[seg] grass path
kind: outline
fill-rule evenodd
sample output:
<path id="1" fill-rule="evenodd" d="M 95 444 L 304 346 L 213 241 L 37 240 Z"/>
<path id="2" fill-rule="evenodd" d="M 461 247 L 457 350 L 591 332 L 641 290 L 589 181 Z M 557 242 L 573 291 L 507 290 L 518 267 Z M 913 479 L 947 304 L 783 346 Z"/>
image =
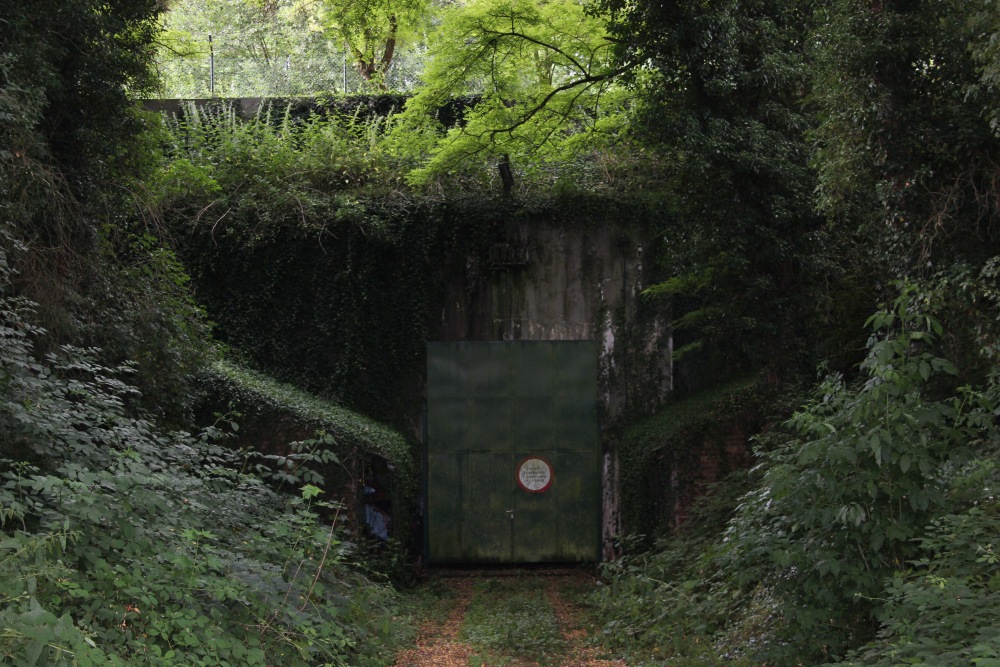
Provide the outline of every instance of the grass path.
<path id="1" fill-rule="evenodd" d="M 583 620 L 587 612 L 571 597 L 562 596 L 558 579 L 552 578 L 546 589 L 546 596 L 556 615 L 561 634 L 566 643 L 566 648 L 558 667 L 626 667 L 625 661 L 611 660 L 602 657 L 599 649 L 589 645 L 590 632 Z M 588 583 L 592 586 L 592 581 Z"/>
<path id="2" fill-rule="evenodd" d="M 472 646 L 458 639 L 460 629 L 472 596 L 474 579 L 470 578 L 455 578 L 444 582 L 449 590 L 454 595 L 453 606 L 444 620 L 433 618 L 422 625 L 418 633 L 414 647 L 403 651 L 396 658 L 395 667 L 468 667 L 469 660 L 473 652 Z"/>
<path id="3" fill-rule="evenodd" d="M 439 612 L 430 614 L 421 628 L 414 646 L 397 655 L 394 667 L 626 667 L 625 663 L 601 657 L 599 650 L 589 645 L 590 630 L 588 626 L 585 599 L 594 584 L 594 577 L 577 570 L 556 570 L 543 573 L 521 572 L 496 574 L 476 573 L 433 577 L 424 587 L 437 593 L 430 596 L 439 606 Z"/>

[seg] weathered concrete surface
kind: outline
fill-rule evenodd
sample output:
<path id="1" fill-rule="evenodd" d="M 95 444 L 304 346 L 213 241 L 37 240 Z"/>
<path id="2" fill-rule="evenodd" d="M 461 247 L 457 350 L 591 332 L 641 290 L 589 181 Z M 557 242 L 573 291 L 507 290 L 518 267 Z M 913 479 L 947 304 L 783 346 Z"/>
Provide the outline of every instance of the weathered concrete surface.
<path id="1" fill-rule="evenodd" d="M 593 229 L 580 229 L 543 222 L 523 222 L 509 225 L 506 241 L 498 243 L 489 258 L 468 258 L 464 280 L 452 282 L 440 320 L 439 341 L 539 340 L 600 340 L 603 344 L 602 372 L 603 402 L 607 417 L 614 417 L 629 409 L 648 411 L 660 404 L 672 387 L 670 358 L 672 341 L 670 329 L 661 315 L 642 313 L 636 299 L 644 286 L 645 272 L 641 240 L 612 224 Z"/>
<path id="2" fill-rule="evenodd" d="M 575 227 L 540 221 L 510 223 L 504 240 L 497 243 L 486 258 L 467 258 L 463 279 L 451 282 L 440 321 L 439 341 L 544 340 L 597 340 L 602 343 L 601 374 L 601 410 L 605 433 L 615 417 L 634 412 L 650 412 L 663 402 L 672 387 L 671 370 L 672 338 L 670 328 L 659 308 L 644 309 L 637 298 L 644 287 L 647 272 L 643 262 L 642 239 L 628 230 L 612 223 L 603 226 Z M 603 514 L 604 558 L 613 558 L 613 539 L 620 534 L 617 459 L 612 442 L 605 438 Z"/>

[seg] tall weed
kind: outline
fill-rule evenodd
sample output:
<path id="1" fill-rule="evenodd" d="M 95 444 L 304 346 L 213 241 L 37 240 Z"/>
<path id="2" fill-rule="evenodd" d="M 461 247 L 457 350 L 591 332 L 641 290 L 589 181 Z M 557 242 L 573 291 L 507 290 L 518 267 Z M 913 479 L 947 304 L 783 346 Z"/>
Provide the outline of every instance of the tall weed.
<path id="1" fill-rule="evenodd" d="M 180 215 L 196 225 L 209 225 L 214 233 L 223 233 L 231 221 L 253 222 L 262 239 L 276 224 L 318 224 L 333 218 L 357 196 L 344 197 L 342 193 L 374 183 L 391 186 L 394 178 L 381 150 L 381 138 L 387 119 L 342 118 L 317 114 L 305 117 L 293 116 L 290 107 L 283 111 L 264 105 L 255 117 L 244 121 L 230 105 L 200 107 L 190 103 L 181 116 L 167 118 L 160 135 L 166 158 L 165 167 L 151 184 L 157 208 L 169 218 Z"/>

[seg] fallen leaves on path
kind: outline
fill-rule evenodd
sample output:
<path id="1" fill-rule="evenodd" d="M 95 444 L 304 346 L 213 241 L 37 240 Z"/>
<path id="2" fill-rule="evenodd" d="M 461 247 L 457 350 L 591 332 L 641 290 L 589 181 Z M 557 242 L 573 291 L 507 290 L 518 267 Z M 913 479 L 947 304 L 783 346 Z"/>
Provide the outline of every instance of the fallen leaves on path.
<path id="1" fill-rule="evenodd" d="M 445 582 L 455 595 L 455 605 L 444 622 L 429 622 L 420 629 L 415 647 L 399 653 L 393 667 L 468 667 L 470 658 L 477 653 L 471 645 L 458 640 L 458 634 L 472 598 L 474 584 L 481 576 L 449 577 Z M 560 667 L 628 667 L 624 661 L 607 659 L 601 656 L 599 650 L 588 645 L 589 634 L 583 622 L 585 613 L 580 607 L 562 596 L 559 589 L 567 576 L 580 577 L 585 575 L 573 574 L 551 574 L 547 576 L 546 599 L 554 610 L 561 633 L 567 644 L 567 648 L 559 663 Z M 524 660 L 511 660 L 504 663 L 512 667 L 538 667 L 538 663 Z"/>
<path id="2" fill-rule="evenodd" d="M 563 637 L 567 644 L 567 649 L 563 657 L 560 667 L 627 667 L 623 660 L 611 660 L 601 657 L 599 649 L 588 645 L 589 633 L 582 623 L 585 611 L 571 601 L 564 599 L 559 590 L 559 580 L 553 577 L 548 580 L 546 591 L 546 598 L 554 610 Z"/>
<path id="3" fill-rule="evenodd" d="M 456 601 L 455 606 L 443 623 L 431 622 L 421 627 L 414 648 L 405 650 L 397 656 L 394 667 L 468 667 L 469 659 L 474 650 L 468 643 L 456 641 L 463 620 L 472 598 L 474 578 L 456 578 L 447 580 L 448 587 L 454 592 Z"/>

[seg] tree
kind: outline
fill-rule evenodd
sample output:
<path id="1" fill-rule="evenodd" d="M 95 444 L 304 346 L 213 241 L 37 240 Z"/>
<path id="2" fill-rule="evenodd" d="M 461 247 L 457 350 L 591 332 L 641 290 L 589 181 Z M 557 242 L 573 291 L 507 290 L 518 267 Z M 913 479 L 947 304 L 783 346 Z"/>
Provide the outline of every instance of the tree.
<path id="1" fill-rule="evenodd" d="M 214 51 L 215 95 L 248 96 L 314 95 L 325 92 L 348 92 L 370 88 L 406 90 L 414 85 L 420 64 L 418 55 L 429 21 L 430 1 L 421 0 L 393 8 L 385 3 L 333 2 L 329 0 L 175 0 L 163 19 L 164 30 L 157 59 L 162 78 L 161 94 L 170 97 L 207 97 L 210 93 L 210 57 Z"/>
<path id="2" fill-rule="evenodd" d="M 851 265 L 840 265 L 835 245 L 843 241 L 832 237 L 813 207 L 812 196 L 817 182 L 809 164 L 813 153 L 806 137 L 812 122 L 802 107 L 808 92 L 806 46 L 813 21 L 808 3 L 791 3 L 774 0 L 729 0 L 708 3 L 692 0 L 673 2 L 605 0 L 620 65 L 633 64 L 623 73 L 638 102 L 634 132 L 663 155 L 666 168 L 662 213 L 656 224 L 660 241 L 659 256 L 671 279 L 649 291 L 671 303 L 681 356 L 697 352 L 686 363 L 696 365 L 699 382 L 764 368 L 776 375 L 814 367 L 817 341 L 827 327 L 836 326 L 843 300 L 836 298 L 837 284 L 848 279 Z"/>
<path id="3" fill-rule="evenodd" d="M 34 3 L 0 0 L 0 219 L 12 236 L 36 251 L 19 259 L 44 264 L 47 257 L 64 271 L 78 263 L 72 258 L 93 249 L 98 226 L 84 209 L 121 193 L 110 185 L 119 175 L 143 171 L 139 135 L 146 126 L 134 103 L 134 97 L 150 90 L 155 80 L 149 64 L 157 29 L 159 3 L 154 0 L 123 0 L 111 4 L 80 0 L 44 0 Z M 35 284 L 44 294 L 46 279 L 22 265 L 20 273 L 25 284 Z M 41 293 L 32 296 L 44 303 Z"/>
<path id="4" fill-rule="evenodd" d="M 0 0 L 0 245 L 11 270 L 12 293 L 36 303 L 31 317 L 47 334 L 39 339 L 39 355 L 69 343 L 102 349 L 102 361 L 117 365 L 130 358 L 146 373 L 139 377 L 147 407 L 158 413 L 184 405 L 193 395 L 188 369 L 203 362 L 210 349 L 203 315 L 186 291 L 186 277 L 172 253 L 154 238 L 155 221 L 144 216 L 141 180 L 156 164 L 149 132 L 151 120 L 139 110 L 136 98 L 149 94 L 156 80 L 152 65 L 161 3 L 156 0 L 42 0 L 33 4 Z"/>
<path id="5" fill-rule="evenodd" d="M 418 39 L 422 28 L 427 27 L 432 0 L 320 0 L 318 16 L 328 36 L 342 40 L 353 57 L 357 71 L 368 84 L 379 89 L 388 89 L 388 74 L 395 60 L 397 49 L 405 40 Z"/>
<path id="6" fill-rule="evenodd" d="M 177 0 L 163 19 L 164 31 L 157 60 L 162 79 L 162 94 L 171 97 L 208 97 L 212 87 L 210 60 L 214 51 L 214 93 L 223 96 L 266 96 L 312 94 L 322 91 L 340 89 L 343 85 L 341 72 L 343 52 L 323 34 L 323 29 L 310 7 L 291 0 L 264 3 L 252 0 Z"/>
<path id="7" fill-rule="evenodd" d="M 602 19 L 575 0 L 475 0 L 447 14 L 434 36 L 422 86 L 408 104 L 398 131 L 414 135 L 421 127 L 427 128 L 437 110 L 454 96 L 473 95 L 477 100 L 459 124 L 440 138 L 432 129 L 423 148 L 431 154 L 428 161 L 410 174 L 412 182 L 422 182 L 474 159 L 499 159 L 506 166 L 521 158 L 561 155 L 586 140 L 601 137 L 608 141 L 621 126 L 622 90 L 614 85 L 616 77 L 628 66 L 614 67 L 612 60 L 612 43 Z"/>
<path id="8" fill-rule="evenodd" d="M 822 6 L 814 52 L 816 83 L 814 99 L 819 121 L 817 132 L 820 205 L 840 222 L 862 228 L 884 251 L 879 260 L 900 276 L 931 272 L 958 261 L 978 261 L 993 254 L 998 232 L 998 189 L 1000 166 L 996 160 L 998 145 L 987 120 L 994 111 L 996 10 L 991 3 L 883 1 L 841 0 Z"/>
<path id="9" fill-rule="evenodd" d="M 121 0 L 102 4 L 87 0 L 44 0 L 28 3 L 11 0 L 0 0 L 0 102 L 7 110 L 0 128 L 5 169 L 31 167 L 58 169 L 71 186 L 73 195 L 81 197 L 94 193 L 94 187 L 105 183 L 132 153 L 133 140 L 143 126 L 132 100 L 153 88 L 154 79 L 150 59 L 157 32 L 157 20 L 161 4 L 156 0 Z"/>

